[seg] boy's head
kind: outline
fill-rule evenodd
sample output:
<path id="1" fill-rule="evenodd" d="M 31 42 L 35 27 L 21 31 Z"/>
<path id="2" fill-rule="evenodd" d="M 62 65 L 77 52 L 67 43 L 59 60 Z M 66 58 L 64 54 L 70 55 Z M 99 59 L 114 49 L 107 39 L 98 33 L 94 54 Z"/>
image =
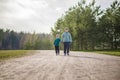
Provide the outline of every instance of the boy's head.
<path id="1" fill-rule="evenodd" d="M 69 30 L 67 26 L 65 29 L 65 32 L 68 32 Z"/>
<path id="2" fill-rule="evenodd" d="M 59 38 L 59 34 L 58 35 L 57 33 L 56 38 Z"/>

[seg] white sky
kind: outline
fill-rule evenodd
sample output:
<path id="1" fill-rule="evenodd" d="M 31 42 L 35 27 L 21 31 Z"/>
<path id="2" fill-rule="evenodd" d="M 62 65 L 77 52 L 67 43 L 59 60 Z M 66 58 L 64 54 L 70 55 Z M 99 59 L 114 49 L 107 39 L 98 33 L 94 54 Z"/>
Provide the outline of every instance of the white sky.
<path id="1" fill-rule="evenodd" d="M 79 0 L 0 0 L 0 28 L 13 30 L 16 31 L 21 32 L 19 31 L 29 32 L 33 32 L 35 31 L 37 33 L 50 33 L 51 29 L 51 27 L 53 27 L 57 19 L 62 16 L 63 13 L 64 15 L 65 10 L 66 12 L 68 8 L 76 4 L 77 4 L 78 1 L 81 1 Z M 110 4 L 115 0 L 96 0 L 96 4 L 99 5 L 101 5 L 101 8 L 104 9 L 110 6 Z M 87 2 L 91 2 L 93 0 L 86 0 Z"/>

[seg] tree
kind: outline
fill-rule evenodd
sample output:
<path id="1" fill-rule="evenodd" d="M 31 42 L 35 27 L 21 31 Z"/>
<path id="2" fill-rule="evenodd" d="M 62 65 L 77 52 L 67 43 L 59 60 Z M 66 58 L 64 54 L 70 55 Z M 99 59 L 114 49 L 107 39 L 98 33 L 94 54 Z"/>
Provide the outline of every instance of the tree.
<path id="1" fill-rule="evenodd" d="M 103 37 L 104 35 L 104 41 L 103 39 L 104 43 L 105 43 L 111 46 L 111 49 L 117 49 L 119 45 L 118 43 L 120 42 L 120 2 L 118 2 L 117 0 L 115 1 L 111 4 L 111 7 L 106 9 L 106 11 L 102 17 L 100 18 L 99 23 L 99 24 L 101 28 L 101 30 L 104 30 Z"/>
<path id="2" fill-rule="evenodd" d="M 2 49 L 2 41 L 4 37 L 4 33 L 3 29 L 0 29 L 0 49 Z"/>
<path id="3" fill-rule="evenodd" d="M 80 1 L 82 2 L 78 2 L 78 5 L 76 5 L 70 8 L 69 9 L 66 13 L 65 15 L 58 19 L 55 25 L 54 29 L 52 29 L 53 35 L 55 35 L 57 31 L 57 29 L 63 30 L 61 31 L 62 33 L 65 27 L 69 27 L 71 33 L 73 37 L 73 40 L 72 49 L 77 50 L 81 50 L 94 49 L 96 44 L 97 44 L 97 36 L 96 38 L 98 29 L 97 24 L 97 19 L 99 16 L 100 14 L 101 16 L 102 11 L 101 11 L 99 6 L 95 7 L 95 1 L 93 0 L 93 2 L 87 5 L 85 1 L 85 0 Z"/>

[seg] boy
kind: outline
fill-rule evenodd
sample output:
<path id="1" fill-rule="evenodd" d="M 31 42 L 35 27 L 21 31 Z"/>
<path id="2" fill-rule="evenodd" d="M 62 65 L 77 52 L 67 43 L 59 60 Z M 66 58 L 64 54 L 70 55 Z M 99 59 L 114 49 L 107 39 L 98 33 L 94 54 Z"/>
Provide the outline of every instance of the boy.
<path id="1" fill-rule="evenodd" d="M 54 43 L 56 55 L 59 55 L 59 44 L 61 40 L 60 39 L 58 33 L 56 36 L 56 40 L 55 38 Z"/>
<path id="2" fill-rule="evenodd" d="M 61 41 L 63 42 L 64 46 L 64 54 L 66 57 L 66 54 L 69 55 L 70 43 L 72 42 L 72 38 L 70 32 L 69 34 L 69 30 L 66 26 L 65 31 L 62 35 Z"/>

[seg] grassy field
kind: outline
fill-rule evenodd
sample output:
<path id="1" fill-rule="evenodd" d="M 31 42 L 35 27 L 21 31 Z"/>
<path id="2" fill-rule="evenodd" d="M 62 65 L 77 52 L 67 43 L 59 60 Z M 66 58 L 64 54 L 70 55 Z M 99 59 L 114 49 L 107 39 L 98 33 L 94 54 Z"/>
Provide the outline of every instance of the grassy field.
<path id="1" fill-rule="evenodd" d="M 3 60 L 10 59 L 11 58 L 22 57 L 23 56 L 32 54 L 33 51 L 31 50 L 0 50 L 0 61 Z"/>
<path id="2" fill-rule="evenodd" d="M 96 53 L 103 54 L 112 55 L 116 56 L 120 56 L 120 51 L 95 51 Z"/>
<path id="3" fill-rule="evenodd" d="M 86 52 L 95 52 L 96 53 L 109 55 L 120 56 L 120 50 L 98 50 L 94 51 L 83 51 Z"/>

